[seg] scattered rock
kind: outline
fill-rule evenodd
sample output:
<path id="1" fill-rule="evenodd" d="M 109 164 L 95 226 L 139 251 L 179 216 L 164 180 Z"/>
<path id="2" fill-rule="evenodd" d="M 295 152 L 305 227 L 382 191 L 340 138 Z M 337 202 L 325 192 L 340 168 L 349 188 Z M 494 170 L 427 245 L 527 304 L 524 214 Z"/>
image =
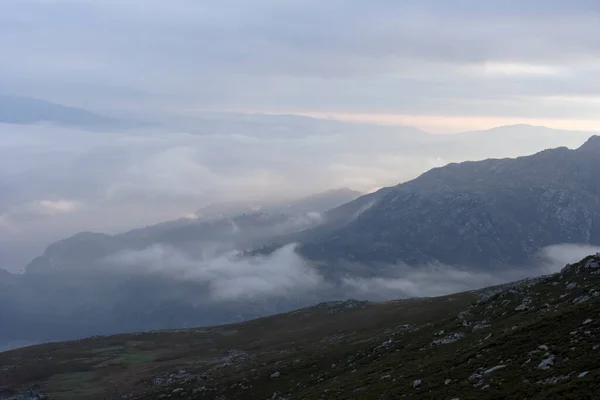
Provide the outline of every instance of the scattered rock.
<path id="1" fill-rule="evenodd" d="M 587 295 L 583 295 L 575 298 L 572 302 L 574 304 L 576 304 L 588 301 L 591 298 Z"/>
<path id="2" fill-rule="evenodd" d="M 473 326 L 472 331 L 475 332 L 479 330 L 487 329 L 488 328 L 492 326 L 490 324 L 486 324 L 487 321 L 481 321 L 483 322 L 479 322 Z"/>
<path id="3" fill-rule="evenodd" d="M 434 339 L 432 342 L 433 345 L 446 344 L 454 343 L 455 342 L 463 338 L 465 334 L 459 333 L 453 333 L 439 339 Z"/>
<path id="4" fill-rule="evenodd" d="M 530 309 L 533 308 L 531 304 L 532 302 L 531 298 L 527 297 L 522 300 L 522 303 L 515 308 L 515 311 L 525 311 Z"/>
<path id="5" fill-rule="evenodd" d="M 502 369 L 506 367 L 506 365 L 498 365 L 484 371 L 483 374 L 483 375 L 487 375 L 496 371 L 500 369 Z"/>
<path id="6" fill-rule="evenodd" d="M 468 380 L 472 381 L 473 380 L 477 380 L 481 378 L 483 376 L 480 373 L 476 372 L 474 373 L 470 376 L 469 376 Z"/>
<path id="7" fill-rule="evenodd" d="M 546 370 L 550 369 L 551 367 L 554 363 L 554 357 L 553 355 L 549 355 L 548 357 L 542 360 L 539 364 L 537 368 L 539 369 Z"/>
<path id="8" fill-rule="evenodd" d="M 0 397 L 0 400 L 48 400 L 47 396 L 37 391 L 31 390 L 16 396 L 8 397 Z"/>
<path id="9" fill-rule="evenodd" d="M 552 377 L 541 380 L 536 383 L 540 384 L 556 384 L 563 381 L 568 380 L 570 377 L 570 375 L 563 375 L 565 376 Z"/>

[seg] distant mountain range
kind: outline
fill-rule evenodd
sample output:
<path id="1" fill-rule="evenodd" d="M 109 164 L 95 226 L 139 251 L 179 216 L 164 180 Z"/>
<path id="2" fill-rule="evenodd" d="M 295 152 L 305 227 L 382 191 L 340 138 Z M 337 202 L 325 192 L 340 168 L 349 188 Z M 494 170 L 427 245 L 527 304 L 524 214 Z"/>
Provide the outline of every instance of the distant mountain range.
<path id="1" fill-rule="evenodd" d="M 25 124 L 48 123 L 64 126 L 91 129 L 114 129 L 130 127 L 135 125 L 134 123 L 97 114 L 93 112 L 81 108 L 65 106 L 48 101 L 40 99 L 22 96 L 6 95 L 0 95 L 0 123 L 15 124 Z"/>
<path id="2" fill-rule="evenodd" d="M 433 169 L 411 181 L 364 196 L 328 212 L 327 223 L 289 238 L 302 242 L 301 254 L 313 260 L 333 262 L 346 261 L 371 264 L 407 263 L 414 265 L 436 262 L 452 265 L 480 268 L 507 265 L 517 266 L 531 263 L 537 251 L 546 246 L 559 243 L 582 243 L 600 245 L 600 180 L 597 175 L 600 162 L 600 136 L 594 136 L 578 149 L 558 148 L 515 159 L 490 159 L 485 161 L 457 163 Z"/>
<path id="3" fill-rule="evenodd" d="M 208 251 L 214 255 L 237 249 L 250 249 L 272 241 L 276 237 L 304 230 L 323 223 L 322 214 L 328 210 L 357 198 L 361 193 L 346 188 L 342 188 L 286 201 L 273 201 L 257 207 L 240 203 L 235 203 L 203 208 L 199 212 L 202 216 L 195 218 L 184 218 L 130 231 L 122 234 L 112 235 L 89 232 L 82 232 L 50 245 L 41 256 L 33 260 L 25 269 L 29 272 L 48 272 L 57 268 L 70 270 L 88 267 L 102 261 L 106 257 L 121 251 L 143 249 L 157 244 L 166 245 L 196 256 Z"/>
<path id="4" fill-rule="evenodd" d="M 217 275 L 219 263 L 235 263 L 235 257 L 225 255 L 236 249 L 249 248 L 272 242 L 274 237 L 299 231 L 322 223 L 322 214 L 326 209 L 354 199 L 360 194 L 345 188 L 283 202 L 271 202 L 264 208 L 273 212 L 260 211 L 230 216 L 211 214 L 202 218 L 171 221 L 115 235 L 87 232 L 83 232 L 50 245 L 43 254 L 29 263 L 24 274 L 12 274 L 0 269 L 0 335 L 0 345 L 18 346 L 42 341 L 66 339 L 99 334 L 232 322 L 267 315 L 312 304 L 322 297 L 287 298 L 283 296 L 247 301 L 224 301 L 216 304 L 209 299 L 207 284 L 190 278 L 171 277 L 168 268 L 176 268 L 175 263 L 186 264 L 192 274 L 203 267 L 214 268 Z M 132 254 L 143 257 L 127 265 L 115 264 L 110 258 L 122 256 L 131 258 Z M 161 261 L 165 253 L 169 260 Z"/>
<path id="5" fill-rule="evenodd" d="M 290 202 L 203 209 L 199 218 L 176 220 L 116 235 L 82 233 L 50 245 L 42 255 L 31 262 L 23 275 L 3 273 L 0 280 L 0 324 L 11 328 L 0 331 L 0 343 L 45 341 L 99 334 L 194 326 L 237 321 L 290 310 L 320 301 L 348 298 L 346 279 L 383 276 L 381 266 L 388 271 L 406 264 L 416 267 L 440 263 L 478 271 L 532 265 L 537 253 L 545 246 L 561 243 L 582 243 L 600 245 L 600 180 L 596 177 L 600 160 L 600 137 L 594 136 L 578 149 L 558 148 L 515 159 L 495 159 L 454 164 L 434 169 L 409 182 L 357 197 L 358 193 L 345 189 L 325 193 Z M 248 258 L 243 256 L 264 255 L 291 242 L 299 243 L 296 251 L 315 266 L 314 271 L 301 264 L 288 271 L 284 268 L 299 262 L 293 254 L 278 252 L 269 257 Z M 216 301 L 210 294 L 215 290 L 213 278 L 226 286 L 221 293 L 227 297 L 237 289 L 238 279 L 242 280 L 242 297 Z M 278 289 L 268 295 L 250 300 L 243 297 L 244 291 L 262 288 L 270 275 L 278 278 L 268 283 Z M 297 294 L 294 288 L 303 282 L 308 282 L 304 292 Z M 267 268 L 254 273 L 261 263 L 267 263 Z M 234 249 L 238 254 L 221 257 Z M 185 279 L 176 278 L 183 271 Z"/>

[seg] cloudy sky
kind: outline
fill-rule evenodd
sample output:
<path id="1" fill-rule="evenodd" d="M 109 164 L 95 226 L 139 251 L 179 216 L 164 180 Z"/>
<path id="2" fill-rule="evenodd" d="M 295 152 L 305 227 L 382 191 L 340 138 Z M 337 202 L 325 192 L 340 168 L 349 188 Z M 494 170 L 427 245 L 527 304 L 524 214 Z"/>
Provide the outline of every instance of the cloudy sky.
<path id="1" fill-rule="evenodd" d="M 451 161 L 520 155 L 559 145 L 576 146 L 600 126 L 600 3 L 595 0 L 409 1 L 393 0 L 0 0 L 0 94 L 30 96 L 126 119 L 159 122 L 155 126 L 119 132 L 87 132 L 67 127 L 0 124 L 0 268 L 21 264 L 50 242 L 82 230 L 114 232 L 183 216 L 212 201 L 294 196 L 344 186 L 363 191 L 408 180 L 429 169 Z M 453 142 L 436 142 L 423 132 L 452 133 L 523 123 L 585 132 L 551 133 L 524 126 L 463 137 Z M 317 118 L 276 117 L 269 114 L 292 114 Z"/>
<path id="2" fill-rule="evenodd" d="M 387 0 L 250 0 L 3 0 L 0 5 L 0 51 L 2 55 L 0 86 L 4 91 L 25 94 L 113 113 L 188 115 L 207 110 L 297 114 L 412 125 L 436 132 L 452 132 L 522 122 L 572 129 L 595 130 L 600 122 L 597 111 L 600 101 L 600 3 L 594 0 L 506 0 L 500 1 L 456 0 L 393 1 Z"/>

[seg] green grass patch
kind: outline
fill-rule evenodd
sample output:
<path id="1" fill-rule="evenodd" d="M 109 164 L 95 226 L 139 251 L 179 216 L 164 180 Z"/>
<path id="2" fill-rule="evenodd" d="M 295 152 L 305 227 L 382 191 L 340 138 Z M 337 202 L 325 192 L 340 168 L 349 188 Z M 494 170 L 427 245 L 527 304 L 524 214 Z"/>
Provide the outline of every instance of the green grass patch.
<path id="1" fill-rule="evenodd" d="M 48 383 L 48 393 L 51 399 L 60 400 L 88 400 L 97 399 L 102 390 L 101 385 L 98 385 L 96 372 L 91 371 L 85 372 L 78 372 L 61 374 L 53 376 Z"/>
<path id="2" fill-rule="evenodd" d="M 151 352 L 137 352 L 135 353 L 126 353 L 110 359 L 102 361 L 94 366 L 96 368 L 101 368 L 120 365 L 125 366 L 129 366 L 150 363 L 156 360 L 157 356 L 157 353 Z"/>

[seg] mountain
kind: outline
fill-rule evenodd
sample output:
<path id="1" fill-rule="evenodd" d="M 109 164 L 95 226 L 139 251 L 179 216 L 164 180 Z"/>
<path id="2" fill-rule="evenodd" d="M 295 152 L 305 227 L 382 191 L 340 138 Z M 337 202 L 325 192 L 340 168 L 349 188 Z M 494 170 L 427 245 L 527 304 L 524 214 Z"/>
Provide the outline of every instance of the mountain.
<path id="1" fill-rule="evenodd" d="M 0 269 L 0 326 L 7 327 L 0 330 L 0 346 L 15 346 L 19 344 L 71 339 L 92 335 L 205 325 L 239 321 L 294 309 L 341 296 L 333 287 L 298 295 L 293 287 L 297 282 L 293 278 L 306 279 L 302 267 L 278 274 L 279 264 L 294 266 L 296 256 L 290 250 L 266 259 L 241 257 L 237 251 L 272 242 L 274 237 L 299 231 L 322 223 L 322 207 L 336 206 L 358 194 L 347 189 L 341 189 L 282 203 L 271 203 L 266 208 L 274 212 L 255 212 L 228 217 L 183 219 L 163 223 L 114 235 L 90 232 L 82 232 L 52 244 L 43 253 L 28 264 L 24 274 L 11 274 Z M 265 296 L 244 296 L 245 292 L 235 295 L 236 285 L 269 289 Z M 226 286 L 220 297 L 212 293 L 217 280 Z M 288 285 L 286 290 L 277 289 L 279 285 Z"/>
<path id="2" fill-rule="evenodd" d="M 110 129 L 121 128 L 131 126 L 127 122 L 113 118 L 100 115 L 84 109 L 66 106 L 35 98 L 21 96 L 5 95 L 0 95 L 0 123 L 15 124 L 32 124 L 45 122 L 60 125 L 74 127 L 94 129 Z"/>
<path id="3" fill-rule="evenodd" d="M 303 212 L 309 204 L 322 204 L 322 200 L 356 195 L 348 189 L 269 206 L 276 210 L 294 210 L 295 215 L 261 211 L 233 216 L 180 219 L 115 235 L 85 232 L 50 245 L 43 254 L 31 262 L 23 275 L 12 275 L 0 291 L 0 322 L 11 329 L 0 330 L 0 344 L 71 339 L 92 335 L 229 323 L 296 309 L 317 302 L 353 297 L 377 299 L 414 295 L 403 289 L 413 285 L 413 281 L 397 274 L 429 273 L 440 263 L 457 266 L 456 276 L 466 273 L 462 268 L 495 277 L 507 269 L 534 262 L 535 254 L 543 247 L 559 243 L 599 243 L 598 226 L 600 182 L 595 178 L 599 159 L 598 137 L 592 137 L 578 149 L 559 148 L 516 159 L 494 159 L 456 164 L 431 170 L 414 180 L 359 197 L 323 213 Z M 295 252 L 287 243 L 300 243 Z M 443 269 L 434 271 L 444 281 Z M 524 274 L 535 269 L 516 268 Z M 425 268 L 406 268 L 399 263 Z M 478 282 L 465 287 L 482 287 Z M 382 285 L 388 279 L 390 286 Z"/>
<path id="4" fill-rule="evenodd" d="M 600 389 L 600 363 L 597 353 L 600 348 L 600 254 L 566 266 L 559 273 L 479 290 L 432 298 L 421 298 L 374 303 L 353 300 L 325 303 L 293 312 L 230 325 L 91 338 L 72 342 L 46 344 L 0 353 L 0 399 L 5 400 L 28 399 L 151 399 L 174 398 L 199 399 L 269 399 L 278 400 L 411 398 L 416 399 L 593 399 Z"/>
<path id="5" fill-rule="evenodd" d="M 580 243 L 600 245 L 600 182 L 597 178 L 597 171 L 600 164 L 600 136 L 593 136 L 578 149 L 558 148 L 515 159 L 491 159 L 475 162 L 455 163 L 428 171 L 414 180 L 364 196 L 328 212 L 326 216 L 328 223 L 289 238 L 304 243 L 299 252 L 310 259 L 333 263 L 343 261 L 372 264 L 392 264 L 400 262 L 415 265 L 434 263 L 480 268 L 511 265 L 516 266 L 531 263 L 539 250 L 546 246 L 561 243 Z"/>
<path id="6" fill-rule="evenodd" d="M 272 242 L 275 237 L 307 229 L 323 222 L 321 213 L 358 197 L 361 193 L 344 188 L 319 193 L 301 198 L 278 202 L 272 201 L 260 207 L 253 207 L 244 203 L 225 205 L 221 207 L 209 207 L 197 212 L 203 216 L 191 219 L 187 218 L 162 223 L 114 235 L 89 232 L 83 232 L 49 245 L 42 255 L 31 261 L 25 269 L 29 272 L 50 271 L 57 268 L 69 270 L 83 268 L 103 261 L 106 257 L 125 250 L 139 250 L 155 245 L 166 245 L 198 256 L 206 251 L 221 253 L 255 247 Z"/>
<path id="7" fill-rule="evenodd" d="M 89 268 L 103 264 L 106 258 L 119 252 L 141 250 L 156 246 L 164 246 L 194 255 L 200 256 L 206 252 L 213 254 L 222 254 L 238 249 L 251 248 L 272 240 L 279 235 L 297 231 L 319 224 L 321 220 L 318 215 L 303 215 L 295 216 L 257 212 L 250 214 L 243 214 L 229 218 L 207 219 L 184 219 L 167 222 L 115 235 L 89 232 L 82 232 L 48 246 L 42 255 L 31 261 L 26 267 L 28 273 L 46 273 L 57 269 L 70 270 Z"/>

